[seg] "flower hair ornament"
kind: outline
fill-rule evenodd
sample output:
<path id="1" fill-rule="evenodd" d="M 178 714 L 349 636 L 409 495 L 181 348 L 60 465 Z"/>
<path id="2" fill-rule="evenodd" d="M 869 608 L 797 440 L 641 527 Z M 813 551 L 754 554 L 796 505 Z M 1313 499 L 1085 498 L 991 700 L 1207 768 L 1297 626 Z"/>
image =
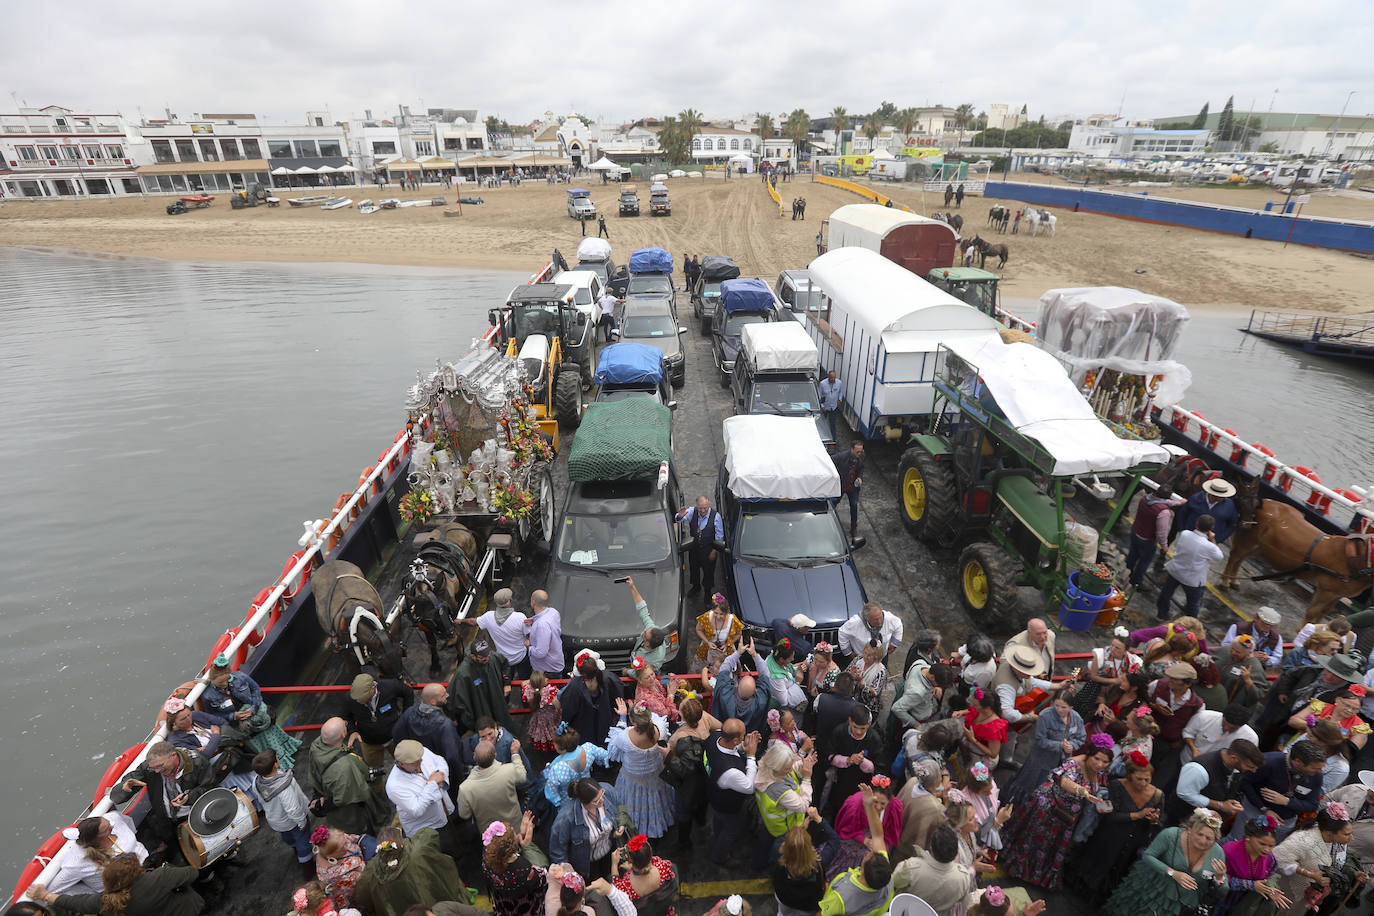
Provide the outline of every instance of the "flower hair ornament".
<path id="1" fill-rule="evenodd" d="M 1130 630 L 1124 626 L 1119 625 L 1113 629 L 1113 636 L 1117 638 L 1128 640 L 1130 637 Z"/>
<path id="2" fill-rule="evenodd" d="M 1208 808 L 1196 807 L 1193 813 L 1209 826 L 1215 829 L 1219 829 L 1222 824 L 1222 819 L 1218 813 Z"/>
<path id="3" fill-rule="evenodd" d="M 950 788 L 945 795 L 946 800 L 951 803 L 957 803 L 970 804 L 971 800 L 967 793 L 958 788 Z"/>
<path id="4" fill-rule="evenodd" d="M 638 672 L 647 667 L 647 663 L 642 656 L 635 656 L 632 661 L 630 666 L 633 671 Z"/>
<path id="5" fill-rule="evenodd" d="M 309 903 L 307 890 L 303 887 L 297 889 L 293 894 L 292 901 L 294 909 L 298 912 L 304 913 Z"/>
<path id="6" fill-rule="evenodd" d="M 174 716 L 186 708 L 186 704 L 184 700 L 178 697 L 171 697 L 165 703 L 163 708 L 165 713 L 170 716 Z"/>
<path id="7" fill-rule="evenodd" d="M 1133 714 L 1138 718 L 1153 715 L 1153 710 L 1147 705 L 1142 704 L 1133 710 Z"/>
<path id="8" fill-rule="evenodd" d="M 1365 698 L 1368 694 L 1368 690 L 1362 684 L 1353 684 L 1348 687 L 1347 690 L 1356 697 Z"/>
<path id="9" fill-rule="evenodd" d="M 560 880 L 561 886 L 577 894 L 581 894 L 585 888 L 585 884 L 584 880 L 580 874 L 571 870 L 564 872 Z"/>
<path id="10" fill-rule="evenodd" d="M 743 900 L 741 895 L 737 894 L 731 894 L 725 901 L 725 909 L 732 916 L 740 916 L 743 905 Z"/>
<path id="11" fill-rule="evenodd" d="M 991 885 L 984 890 L 983 899 L 990 905 L 994 907 L 999 907 L 1005 904 L 1007 900 L 1006 894 L 999 886 Z"/>
<path id="12" fill-rule="evenodd" d="M 722 607 L 728 604 L 726 596 L 723 593 L 717 592 L 711 595 L 713 604 L 718 607 Z"/>
<path id="13" fill-rule="evenodd" d="M 877 774 L 871 778 L 870 783 L 874 788 L 889 788 L 892 782 L 891 778 L 885 775 Z"/>
<path id="14" fill-rule="evenodd" d="M 399 847 L 395 841 L 389 840 L 378 841 L 376 848 L 378 852 L 396 851 Z"/>
<path id="15" fill-rule="evenodd" d="M 1317 720 L 1316 715 L 1309 713 L 1305 718 L 1306 725 L 1310 728 L 1316 724 Z"/>
<path id="16" fill-rule="evenodd" d="M 498 821 L 494 821 L 482 832 L 482 840 L 484 848 L 489 846 L 495 838 L 506 834 L 507 828 L 504 822 Z"/>
<path id="17" fill-rule="evenodd" d="M 770 709 L 766 715 L 766 720 L 769 727 L 774 731 L 780 730 L 780 712 L 776 709 Z"/>
<path id="18" fill-rule="evenodd" d="M 1144 767 L 1149 765 L 1150 761 L 1139 749 L 1132 749 L 1128 754 L 1129 759 L 1138 767 Z"/>
<path id="19" fill-rule="evenodd" d="M 1115 742 L 1111 735 L 1104 732 L 1099 732 L 1091 736 L 1090 742 L 1094 747 L 1104 750 L 1111 750 L 1115 748 Z"/>
<path id="20" fill-rule="evenodd" d="M 986 782 L 990 777 L 990 773 L 989 769 L 985 763 L 981 761 L 977 761 L 969 768 L 968 773 L 971 778 L 977 782 Z"/>
<path id="21" fill-rule="evenodd" d="M 1247 634 L 1241 634 L 1235 638 L 1234 642 L 1239 644 L 1247 648 L 1253 648 L 1254 642 L 1253 638 Z"/>
<path id="22" fill-rule="evenodd" d="M 634 836 L 628 841 L 626 848 L 631 852 L 637 852 L 645 847 L 648 841 L 647 836 L 641 833 Z"/>
<path id="23" fill-rule="evenodd" d="M 1339 821 L 1350 821 L 1350 815 L 1345 805 L 1339 802 L 1331 802 L 1326 807 L 1327 815 Z"/>
<path id="24" fill-rule="evenodd" d="M 605 671 L 605 664 L 598 653 L 591 649 L 583 649 L 576 654 L 573 661 L 573 669 L 579 669 L 583 661 L 589 659 L 594 660 L 598 670 Z"/>
<path id="25" fill-rule="evenodd" d="M 1279 824 L 1278 820 L 1271 814 L 1263 814 L 1251 819 L 1250 823 L 1265 832 L 1272 833 L 1276 830 Z"/>
<path id="26" fill-rule="evenodd" d="M 319 825 L 312 833 L 310 839 L 312 845 L 319 846 L 325 843 L 329 837 L 329 828 L 324 825 Z"/>
<path id="27" fill-rule="evenodd" d="M 828 642 L 821 640 L 814 645 L 813 652 L 830 655 L 833 654 L 833 648 Z"/>
<path id="28" fill-rule="evenodd" d="M 985 698 L 985 694 L 984 690 L 980 687 L 974 689 L 973 695 L 976 700 L 982 700 Z"/>

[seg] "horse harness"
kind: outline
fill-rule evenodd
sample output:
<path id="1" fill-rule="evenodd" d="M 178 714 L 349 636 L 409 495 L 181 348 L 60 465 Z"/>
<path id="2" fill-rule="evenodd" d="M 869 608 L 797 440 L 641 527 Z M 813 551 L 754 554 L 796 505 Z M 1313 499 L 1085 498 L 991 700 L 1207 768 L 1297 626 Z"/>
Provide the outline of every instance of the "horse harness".
<path id="1" fill-rule="evenodd" d="M 1264 581 L 1283 577 L 1310 570 L 1321 572 L 1345 582 L 1354 580 L 1374 577 L 1374 538 L 1366 535 L 1353 535 L 1339 536 L 1344 542 L 1344 556 L 1348 570 L 1343 573 L 1310 561 L 1317 546 L 1327 540 L 1339 537 L 1335 535 L 1321 534 L 1310 543 L 1300 564 L 1289 569 L 1250 578 L 1254 581 Z"/>

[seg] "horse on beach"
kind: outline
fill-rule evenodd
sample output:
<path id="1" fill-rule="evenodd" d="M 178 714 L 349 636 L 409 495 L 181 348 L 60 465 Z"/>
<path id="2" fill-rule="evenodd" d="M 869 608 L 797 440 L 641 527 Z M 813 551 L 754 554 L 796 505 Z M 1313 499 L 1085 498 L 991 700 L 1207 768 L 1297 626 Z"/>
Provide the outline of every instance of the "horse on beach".
<path id="1" fill-rule="evenodd" d="M 1241 524 L 1233 537 L 1230 555 L 1219 582 L 1224 589 L 1235 586 L 1242 563 L 1258 549 L 1277 572 L 1253 578 L 1258 580 L 1277 579 L 1296 579 L 1310 583 L 1316 590 L 1306 609 L 1306 622 L 1315 624 L 1330 612 L 1339 599 L 1356 597 L 1374 584 L 1374 535 L 1330 535 L 1308 522 L 1300 510 L 1281 501 L 1262 498 L 1253 509 L 1243 501 L 1237 506 L 1241 513 Z"/>
<path id="2" fill-rule="evenodd" d="M 963 216 L 956 214 L 937 211 L 931 214 L 932 218 L 946 223 L 952 227 L 956 233 L 960 233 L 964 224 Z"/>
<path id="3" fill-rule="evenodd" d="M 1024 211 L 1024 218 L 1028 225 L 1028 232 L 1032 235 L 1038 235 L 1047 227 L 1050 235 L 1054 235 L 1057 222 L 1057 218 L 1045 208 L 1026 207 Z"/>
<path id="4" fill-rule="evenodd" d="M 988 225 L 994 227 L 1000 232 L 1005 232 L 1011 215 L 1010 209 L 1003 205 L 996 205 L 989 209 Z"/>
<path id="5" fill-rule="evenodd" d="M 980 255 L 980 267 L 986 269 L 987 257 L 991 255 L 999 258 L 997 269 L 1003 269 L 1009 257 L 1008 245 L 1004 244 L 992 244 L 975 235 L 972 243 Z"/>

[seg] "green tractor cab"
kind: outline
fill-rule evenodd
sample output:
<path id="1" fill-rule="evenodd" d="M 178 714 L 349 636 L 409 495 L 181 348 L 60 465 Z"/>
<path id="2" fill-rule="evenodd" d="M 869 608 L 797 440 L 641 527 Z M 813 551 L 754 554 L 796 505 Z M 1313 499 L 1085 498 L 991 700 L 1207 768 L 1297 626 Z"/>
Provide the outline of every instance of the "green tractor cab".
<path id="1" fill-rule="evenodd" d="M 1168 462 L 1166 452 L 1099 418 L 1074 387 L 1061 361 L 1030 344 L 991 341 L 940 347 L 931 432 L 913 436 L 899 463 L 897 493 L 903 523 L 914 536 L 931 545 L 959 549 L 958 572 L 962 602 L 978 623 L 1010 629 L 1024 623 L 1018 589 L 1029 586 L 1041 591 L 1047 612 L 1065 600 L 1070 576 L 1080 564 L 1069 545 L 1068 530 L 1074 523 L 1066 508 L 1078 476 L 1110 473 L 1126 479 L 1115 508 L 1098 538 L 1099 559 L 1120 570 L 1120 551 L 1105 537 L 1128 505 L 1142 477 Z"/>
<path id="2" fill-rule="evenodd" d="M 944 291 L 994 318 L 998 317 L 997 310 L 1000 304 L 998 288 L 1000 277 L 988 271 L 970 267 L 936 268 L 927 275 L 927 281 Z"/>

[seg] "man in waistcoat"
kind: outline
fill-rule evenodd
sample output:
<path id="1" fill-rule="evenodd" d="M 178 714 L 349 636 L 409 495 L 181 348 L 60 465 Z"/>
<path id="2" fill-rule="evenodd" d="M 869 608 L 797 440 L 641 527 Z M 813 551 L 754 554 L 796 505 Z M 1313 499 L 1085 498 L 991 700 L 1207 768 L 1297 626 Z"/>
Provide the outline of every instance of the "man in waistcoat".
<path id="1" fill-rule="evenodd" d="M 737 851 L 742 848 L 740 834 L 746 819 L 746 805 L 753 797 L 756 764 L 755 755 L 760 737 L 758 732 L 745 733 L 745 725 L 741 720 L 732 718 L 724 721 L 720 730 L 711 732 L 706 743 L 704 753 L 708 778 L 708 803 L 712 813 L 713 835 L 712 861 L 728 868 L 741 868 L 746 861 Z"/>
<path id="2" fill-rule="evenodd" d="M 1236 739 L 1228 748 L 1203 753 L 1183 766 L 1180 772 L 1175 792 L 1167 798 L 1165 824 L 1176 825 L 1187 819 L 1195 808 L 1208 808 L 1220 814 L 1224 821 L 1242 812 L 1242 777 L 1246 774 L 1255 772 L 1264 762 L 1264 757 L 1255 744 L 1247 739 Z"/>
<path id="3" fill-rule="evenodd" d="M 1175 509 L 1183 505 L 1185 501 L 1174 498 L 1172 487 L 1164 483 L 1153 493 L 1147 492 L 1142 495 L 1136 507 L 1126 562 L 1129 583 L 1136 588 L 1141 587 L 1145 575 L 1159 550 L 1167 548 Z"/>
<path id="4" fill-rule="evenodd" d="M 687 595 L 696 595 L 704 589 L 708 595 L 714 591 L 717 545 L 724 542 L 723 522 L 719 513 L 711 507 L 709 499 L 705 495 L 699 496 L 694 507 L 681 507 L 676 516 L 676 520 L 684 524 L 691 539 L 689 554 L 690 588 Z"/>

